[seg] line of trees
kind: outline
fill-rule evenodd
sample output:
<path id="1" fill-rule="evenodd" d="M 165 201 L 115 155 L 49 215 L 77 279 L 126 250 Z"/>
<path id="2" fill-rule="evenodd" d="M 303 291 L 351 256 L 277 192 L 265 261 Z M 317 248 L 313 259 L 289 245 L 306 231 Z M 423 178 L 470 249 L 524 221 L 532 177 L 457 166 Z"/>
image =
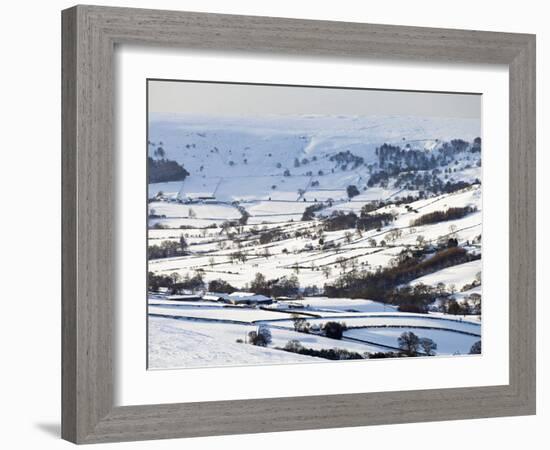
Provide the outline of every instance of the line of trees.
<path id="1" fill-rule="evenodd" d="M 148 248 L 148 256 L 149 260 L 180 256 L 186 255 L 187 253 L 188 244 L 183 235 L 180 235 L 179 241 L 164 241 L 159 245 L 150 245 Z"/>
<path id="2" fill-rule="evenodd" d="M 431 292 L 426 288 L 406 288 L 410 290 L 397 289 L 399 285 L 405 284 L 421 276 L 452 266 L 479 259 L 480 255 L 469 254 L 463 247 L 451 247 L 437 251 L 431 255 L 426 257 L 425 251 L 421 250 L 415 252 L 405 250 L 393 260 L 389 267 L 380 268 L 374 272 L 363 270 L 343 273 L 333 284 L 324 284 L 325 295 L 332 297 L 371 298 L 391 303 L 416 305 L 420 308 L 424 309 L 429 298 L 435 298 L 436 292 Z"/>
<path id="3" fill-rule="evenodd" d="M 456 220 L 464 217 L 478 210 L 477 208 L 472 206 L 466 206 L 464 207 L 451 207 L 444 211 L 440 210 L 425 214 L 417 218 L 411 222 L 411 226 L 418 226 L 436 223 L 445 221 Z"/>
<path id="4" fill-rule="evenodd" d="M 301 220 L 303 221 L 307 221 L 312 220 L 315 218 L 315 213 L 323 209 L 325 207 L 320 203 L 316 203 L 314 204 L 309 206 L 305 208 L 304 212 L 303 212 Z"/>
<path id="5" fill-rule="evenodd" d="M 359 218 L 354 212 L 346 213 L 339 211 L 334 211 L 329 217 L 325 219 L 323 225 L 325 231 L 335 231 L 353 228 L 363 231 L 382 228 L 390 223 L 394 220 L 394 215 L 387 213 L 371 213 L 361 212 Z"/>
<path id="6" fill-rule="evenodd" d="M 320 350 L 304 347 L 298 340 L 291 340 L 283 347 L 277 347 L 278 350 L 283 350 L 289 352 L 332 360 L 346 360 L 365 359 L 366 356 L 356 352 L 349 351 L 345 349 L 336 348 L 328 349 L 318 349 Z"/>
<path id="7" fill-rule="evenodd" d="M 297 296 L 299 292 L 300 286 L 297 275 L 285 276 L 275 279 L 267 280 L 265 276 L 261 273 L 256 273 L 254 280 L 250 284 L 250 289 L 252 292 L 270 297 L 290 297 Z"/>
<path id="8" fill-rule="evenodd" d="M 177 273 L 166 275 L 156 274 L 152 272 L 148 272 L 148 290 L 151 292 L 158 292 L 163 288 L 168 290 L 172 294 L 176 294 L 187 289 L 193 291 L 205 288 L 205 283 L 201 272 L 196 272 L 192 277 L 187 274 L 183 278 Z"/>
<path id="9" fill-rule="evenodd" d="M 214 279 L 216 280 L 211 280 L 208 284 L 208 288 L 210 292 L 223 293 L 230 294 L 236 291 L 237 291 L 237 289 L 229 283 L 224 280 L 220 279 Z"/>

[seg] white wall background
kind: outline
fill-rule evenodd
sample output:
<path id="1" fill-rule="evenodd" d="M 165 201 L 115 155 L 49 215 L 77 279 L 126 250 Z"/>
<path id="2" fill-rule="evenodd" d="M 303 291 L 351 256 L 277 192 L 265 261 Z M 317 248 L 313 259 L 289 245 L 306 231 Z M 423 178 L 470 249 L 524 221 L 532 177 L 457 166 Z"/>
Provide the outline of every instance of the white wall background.
<path id="1" fill-rule="evenodd" d="M 0 72 L 1 190 L 5 195 L 0 224 L 1 248 L 2 309 L 0 313 L 0 408 L 2 428 L 0 442 L 4 448 L 23 448 L 62 449 L 71 445 L 59 439 L 60 389 L 60 10 L 73 5 L 71 1 L 51 0 L 47 1 L 4 2 L 0 22 L 2 66 Z M 108 5 L 365 22 L 537 33 L 538 145 L 538 230 L 548 229 L 548 211 L 543 209 L 544 193 L 549 187 L 548 177 L 543 180 L 543 169 L 550 163 L 544 151 L 548 134 L 544 127 L 550 122 L 548 81 L 550 77 L 548 43 L 550 39 L 545 3 L 537 0 L 509 1 L 464 0 L 457 2 L 396 0 L 383 2 L 363 2 L 348 0 L 333 2 L 282 0 L 189 0 L 119 1 L 97 2 Z M 548 291 L 538 282 L 538 416 L 522 417 L 283 433 L 120 444 L 117 448 L 169 448 L 206 449 L 223 447 L 227 449 L 333 448 L 344 444 L 361 448 L 453 449 L 476 448 L 543 448 L 548 439 L 544 424 L 550 420 L 550 398 L 544 378 L 547 374 L 549 334 L 541 325 L 550 319 L 543 301 Z M 547 267 L 542 255 L 548 249 L 548 240 L 540 231 L 538 279 L 543 280 Z"/>

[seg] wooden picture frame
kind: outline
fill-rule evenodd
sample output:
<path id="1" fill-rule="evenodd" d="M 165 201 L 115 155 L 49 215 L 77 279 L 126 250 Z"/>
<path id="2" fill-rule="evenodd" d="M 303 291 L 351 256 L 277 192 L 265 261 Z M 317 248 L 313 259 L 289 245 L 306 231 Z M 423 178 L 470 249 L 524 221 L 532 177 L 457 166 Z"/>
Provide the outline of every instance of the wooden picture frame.
<path id="1" fill-rule="evenodd" d="M 63 235 L 62 256 L 62 438 L 77 443 L 88 443 L 265 432 L 535 414 L 535 35 L 381 25 L 89 6 L 76 6 L 62 12 L 62 176 Z M 510 217 L 509 342 L 509 385 L 495 386 L 265 399 L 113 407 L 113 359 L 114 263 L 113 258 L 114 226 L 113 222 L 114 194 L 113 55 L 116 44 L 153 44 L 157 46 L 294 55 L 308 55 L 355 58 L 384 58 L 423 61 L 504 64 L 509 68 Z"/>

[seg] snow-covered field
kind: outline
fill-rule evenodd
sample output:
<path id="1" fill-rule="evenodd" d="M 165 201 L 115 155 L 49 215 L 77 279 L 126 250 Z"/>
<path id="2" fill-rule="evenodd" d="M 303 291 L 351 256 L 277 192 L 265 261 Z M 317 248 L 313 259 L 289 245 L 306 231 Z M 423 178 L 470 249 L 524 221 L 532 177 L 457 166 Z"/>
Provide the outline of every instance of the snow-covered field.
<path id="1" fill-rule="evenodd" d="M 312 319 L 294 310 L 288 310 L 288 314 L 272 312 L 252 307 L 237 308 L 203 302 L 177 302 L 149 300 L 149 367 L 153 369 L 181 367 L 200 367 L 230 365 L 271 364 L 298 362 L 319 362 L 324 360 L 313 356 L 305 356 L 278 350 L 290 341 L 298 341 L 305 347 L 317 350 L 335 348 L 365 354 L 398 350 L 398 338 L 404 331 L 412 331 L 420 337 L 433 339 L 438 345 L 436 353 L 440 355 L 467 354 L 474 343 L 480 339 L 480 323 L 467 322 L 448 317 L 424 317 L 412 314 L 401 314 L 397 318 L 394 313 L 378 313 L 386 306 L 370 301 L 343 299 L 314 299 L 304 313 L 314 313 L 325 317 Z M 328 321 L 345 322 L 351 328 L 344 332 L 344 337 L 340 340 L 331 339 L 321 335 L 294 331 L 292 320 L 281 320 L 291 314 L 305 318 L 310 325 L 319 325 Z M 259 322 L 270 329 L 272 341 L 266 348 L 246 344 L 248 333 L 258 330 Z M 363 307 L 363 313 L 348 313 L 339 316 L 316 306 L 322 302 L 330 302 L 331 309 L 346 308 L 351 301 Z M 362 317 L 349 318 L 353 314 Z"/>
<path id="2" fill-rule="evenodd" d="M 410 117 L 310 116 L 202 117 L 152 114 L 149 126 L 149 156 L 159 159 L 158 150 L 162 146 L 163 157 L 182 165 L 189 173 L 185 180 L 148 184 L 149 246 L 180 250 L 148 261 L 148 271 L 181 284 L 199 276 L 203 285 L 191 289 L 200 296 L 214 280 L 223 280 L 236 290 L 249 291 L 256 274 L 261 273 L 266 280 L 297 279 L 299 292 L 264 306 L 231 306 L 211 301 L 172 301 L 163 294 L 149 296 L 149 368 L 319 362 L 327 359 L 281 350 L 290 341 L 299 341 L 304 348 L 315 350 L 339 349 L 361 355 L 399 351 L 398 337 L 408 331 L 437 343 L 436 355 L 466 354 L 481 337 L 480 313 L 450 313 L 442 308 L 453 299 L 467 307 L 473 296 L 481 297 L 481 250 L 482 198 L 480 156 L 472 144 L 481 131 L 477 120 Z M 420 252 L 419 260 L 428 259 L 446 246 L 463 248 L 471 257 L 467 261 L 428 270 L 395 287 L 427 286 L 442 292 L 426 314 L 408 313 L 381 299 L 323 295 L 324 286 L 335 286 L 345 274 L 371 273 L 397 266 L 401 258 Z M 325 224 L 337 215 L 362 216 L 365 207 L 368 215 L 387 215 L 393 220 L 369 229 L 338 227 L 332 231 Z M 412 223 L 421 216 L 466 207 L 472 209 L 462 217 L 418 225 Z M 260 326 L 269 328 L 273 340 L 265 347 L 248 343 L 248 334 Z M 348 328 L 341 339 L 328 338 L 322 328 L 328 322 L 344 323 Z M 403 165 L 426 155 L 429 168 L 408 171 Z M 379 154 L 381 145 L 388 144 L 399 159 L 390 163 Z M 293 329 L 299 316 L 314 330 L 310 333 Z M 448 156 L 451 140 L 465 140 L 463 148 Z M 392 170 L 396 173 L 380 181 L 376 177 Z M 440 183 L 440 190 L 430 191 L 430 184 Z M 416 151 L 414 158 L 408 158 L 409 151 Z"/>
<path id="3" fill-rule="evenodd" d="M 420 338 L 429 338 L 437 343 L 436 355 L 445 355 L 468 354 L 473 344 L 480 339 L 479 337 L 445 330 L 425 329 L 421 329 L 413 327 L 401 327 L 399 328 L 361 328 L 349 330 L 345 332 L 345 336 L 351 338 L 374 342 L 389 346 L 398 347 L 398 338 L 404 332 L 413 332 Z"/>
<path id="4" fill-rule="evenodd" d="M 236 342 L 236 339 L 245 337 L 249 329 L 243 326 L 226 324 L 222 326 L 209 323 L 195 323 L 155 317 L 149 317 L 148 350 L 148 365 L 149 369 L 206 367 L 211 366 L 261 364 L 312 362 L 312 357 L 256 346 Z"/>
<path id="5" fill-rule="evenodd" d="M 464 285 L 475 279 L 476 275 L 481 269 L 479 261 L 472 261 L 470 262 L 450 267 L 416 279 L 410 283 L 413 284 L 418 284 L 420 283 L 428 285 L 436 285 L 440 283 L 451 286 L 452 285 L 458 289 L 462 289 Z"/>

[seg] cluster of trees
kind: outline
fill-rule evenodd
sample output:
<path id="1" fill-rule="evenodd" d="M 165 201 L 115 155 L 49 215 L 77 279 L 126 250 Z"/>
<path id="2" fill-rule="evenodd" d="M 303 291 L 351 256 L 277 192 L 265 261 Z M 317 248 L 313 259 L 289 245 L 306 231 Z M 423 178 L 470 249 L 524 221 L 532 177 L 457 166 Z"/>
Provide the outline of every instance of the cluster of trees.
<path id="1" fill-rule="evenodd" d="M 268 326 L 264 324 L 261 324 L 256 331 L 252 331 L 248 333 L 248 343 L 258 346 L 265 347 L 272 342 L 272 335 L 270 330 Z"/>
<path id="2" fill-rule="evenodd" d="M 330 216 L 324 220 L 323 225 L 325 231 L 335 231 L 347 229 L 354 228 L 356 227 L 358 218 L 356 214 L 352 212 L 350 213 L 346 213 L 342 211 L 337 210 L 332 212 Z"/>
<path id="3" fill-rule="evenodd" d="M 471 315 L 469 314 L 477 315 L 481 315 L 481 296 L 478 294 L 472 294 L 459 303 L 453 297 L 449 298 L 446 302 L 442 302 L 440 307 L 440 311 L 448 314 L 459 315 Z"/>
<path id="4" fill-rule="evenodd" d="M 303 157 L 301 161 L 297 158 L 294 159 L 294 167 L 296 168 L 301 166 L 299 165 L 305 165 L 309 164 L 309 162 L 308 158 Z M 313 159 L 314 161 L 317 159 L 314 155 Z"/>
<path id="5" fill-rule="evenodd" d="M 409 171 L 430 170 L 436 167 L 441 163 L 433 152 L 428 153 L 422 150 L 411 149 L 409 148 L 403 149 L 399 146 L 388 144 L 384 144 L 375 150 L 378 157 L 378 164 L 380 169 L 387 170 L 391 173 L 395 174 L 404 170 Z"/>
<path id="6" fill-rule="evenodd" d="M 399 357 L 433 356 L 436 355 L 437 345 L 432 339 L 418 337 L 414 332 L 404 332 L 399 336 L 398 341 L 399 351 L 393 352 L 360 353 L 337 348 L 327 349 L 313 349 L 304 347 L 299 340 L 291 340 L 283 347 L 277 347 L 277 349 L 299 354 L 318 357 L 331 360 L 373 359 Z M 481 353 L 481 341 L 477 341 L 471 348 L 470 353 L 475 354 Z"/>
<path id="7" fill-rule="evenodd" d="M 469 314 L 470 310 L 468 303 L 458 303 L 453 297 L 447 301 L 442 303 L 440 308 L 442 312 L 449 314 L 456 315 L 464 315 Z"/>
<path id="8" fill-rule="evenodd" d="M 392 214 L 388 213 L 366 213 L 362 210 L 359 218 L 357 222 L 356 228 L 363 231 L 367 231 L 375 229 L 379 229 L 393 222 L 395 218 Z"/>
<path id="9" fill-rule="evenodd" d="M 150 245 L 148 248 L 148 257 L 150 260 L 155 259 L 165 258 L 186 255 L 187 251 L 188 245 L 183 235 L 181 235 L 178 241 L 164 241 L 159 245 Z"/>
<path id="10" fill-rule="evenodd" d="M 456 220 L 464 217 L 478 210 L 476 207 L 468 206 L 463 207 L 451 207 L 444 211 L 434 211 L 430 213 L 425 214 L 417 218 L 411 222 L 411 226 L 418 226 L 436 223 L 445 221 Z"/>
<path id="11" fill-rule="evenodd" d="M 160 288 L 164 288 L 171 289 L 174 283 L 174 279 L 172 277 L 164 275 L 157 275 L 152 272 L 148 272 L 148 291 L 153 292 L 159 292 Z"/>
<path id="12" fill-rule="evenodd" d="M 239 250 L 229 254 L 229 258 L 232 263 L 240 262 L 245 263 L 248 257 L 248 256 L 244 251 L 240 250 Z"/>
<path id="13" fill-rule="evenodd" d="M 323 325 L 322 329 L 326 337 L 340 340 L 343 336 L 343 332 L 348 329 L 346 324 L 338 322 L 333 321 L 329 321 Z"/>
<path id="14" fill-rule="evenodd" d="M 275 229 L 271 229 L 263 232 L 260 234 L 259 239 L 260 244 L 267 244 L 278 240 L 282 238 L 281 232 L 279 230 Z"/>
<path id="15" fill-rule="evenodd" d="M 182 278 L 176 277 L 176 278 L 172 287 L 172 293 L 178 293 L 187 290 L 194 291 L 201 290 L 205 288 L 205 283 L 202 275 L 200 272 L 196 272 L 191 278 L 188 273 Z"/>
<path id="16" fill-rule="evenodd" d="M 459 164 L 456 158 L 458 154 L 467 152 L 476 153 L 481 152 L 481 138 L 476 138 L 472 144 L 460 139 L 456 139 L 444 143 L 434 152 L 410 148 L 409 144 L 404 148 L 395 145 L 385 144 L 376 149 L 379 170 L 371 175 L 367 187 L 379 186 L 387 189 L 391 177 L 397 177 L 393 187 L 436 193 L 449 193 L 471 185 L 463 181 L 454 182 L 450 180 L 446 181 L 456 168 L 447 167 L 453 162 L 455 166 Z M 480 160 L 476 164 L 480 166 Z M 444 168 L 444 175 L 441 168 Z M 466 155 L 466 159 L 471 158 Z"/>
<path id="17" fill-rule="evenodd" d="M 416 278 L 448 267 L 478 259 L 480 259 L 480 255 L 469 254 L 466 250 L 460 247 L 452 247 L 437 251 L 427 258 L 424 250 L 415 251 L 404 250 L 392 263 L 389 267 L 379 268 L 374 272 L 364 270 L 342 273 L 334 284 L 324 284 L 325 295 L 331 297 L 371 298 L 382 300 L 386 302 L 402 302 L 406 304 L 417 304 L 416 299 L 421 299 L 418 303 L 420 307 L 424 307 L 425 292 L 395 292 L 398 286 L 409 282 Z"/>
<path id="18" fill-rule="evenodd" d="M 455 161 L 458 154 L 465 152 L 469 150 L 474 153 L 481 151 L 481 138 L 476 138 L 472 144 L 460 139 L 454 139 L 449 142 L 445 142 L 438 148 L 437 152 L 428 152 L 423 149 L 412 149 L 409 144 L 404 148 L 395 145 L 385 144 L 376 149 L 376 153 L 380 169 L 387 170 L 394 175 L 402 171 L 428 171 L 442 166 L 446 166 Z"/>
<path id="19" fill-rule="evenodd" d="M 413 286 L 406 286 L 394 289 L 389 292 L 387 296 L 387 301 L 392 304 L 398 305 L 398 310 L 402 312 L 427 313 L 427 307 L 438 298 L 450 295 L 450 294 L 438 288 L 419 283 Z"/>
<path id="20" fill-rule="evenodd" d="M 349 167 L 353 170 L 363 164 L 364 164 L 364 158 L 358 156 L 354 154 L 348 150 L 349 151 L 341 151 L 336 154 L 330 156 L 329 161 L 336 162 L 338 166 L 345 170 Z"/>
<path id="21" fill-rule="evenodd" d="M 369 187 L 379 186 L 387 189 L 388 185 L 390 176 L 395 175 L 397 174 L 397 171 L 395 174 L 393 173 L 389 173 L 385 170 L 381 170 L 371 175 L 367 183 L 368 188 Z"/>
<path id="22" fill-rule="evenodd" d="M 361 209 L 361 216 L 365 216 L 370 213 L 376 210 L 390 205 L 394 206 L 398 206 L 403 204 L 407 205 L 407 209 L 412 211 L 412 208 L 408 204 L 418 200 L 418 198 L 411 195 L 407 195 L 405 196 L 396 196 L 391 198 L 391 200 L 383 201 L 385 200 L 375 200 L 364 204 Z"/>
<path id="23" fill-rule="evenodd" d="M 415 333 L 411 332 L 403 332 L 398 339 L 398 345 L 402 353 L 406 356 L 419 356 L 420 353 L 426 356 L 434 356 L 437 348 L 437 344 L 431 339 L 427 338 L 419 338 Z"/>
<path id="24" fill-rule="evenodd" d="M 270 297 L 292 297 L 298 295 L 300 286 L 296 275 L 285 276 L 275 279 L 267 280 L 262 273 L 256 273 L 254 280 L 250 284 L 250 290 L 257 294 L 264 295 Z"/>
<path id="25" fill-rule="evenodd" d="M 148 290 L 151 292 L 158 292 L 162 288 L 168 289 L 169 293 L 176 294 L 184 290 L 195 290 L 204 289 L 205 283 L 201 272 L 196 272 L 191 278 L 188 273 L 183 279 L 176 273 L 169 275 L 159 275 L 149 272 L 148 275 Z"/>
<path id="26" fill-rule="evenodd" d="M 323 224 L 325 231 L 335 231 L 353 228 L 355 228 L 361 231 L 366 231 L 374 229 L 379 229 L 389 224 L 395 219 L 393 215 L 388 213 L 380 213 L 376 214 L 368 213 L 362 210 L 359 217 L 354 212 L 347 213 L 340 211 L 335 211 L 327 218 L 325 220 Z"/>
<path id="27" fill-rule="evenodd" d="M 442 179 L 440 176 L 442 170 L 434 169 L 430 172 L 412 172 L 400 173 L 397 177 L 394 183 L 394 188 L 403 188 L 409 190 L 419 190 L 420 197 L 425 197 L 427 193 L 439 194 L 446 193 L 452 193 L 470 186 L 474 184 L 478 184 L 481 182 L 477 179 L 471 183 L 460 180 L 456 181 Z M 389 179 L 389 175 L 383 171 L 384 176 L 379 184 L 383 187 L 387 187 Z M 371 183 L 376 184 L 376 179 Z M 447 175 L 442 178 L 449 178 Z"/>
<path id="28" fill-rule="evenodd" d="M 368 356 L 369 359 L 377 359 L 390 358 L 394 358 L 404 356 L 399 352 L 393 352 L 389 351 L 391 352 L 381 352 L 369 353 Z"/>
<path id="29" fill-rule="evenodd" d="M 350 199 L 360 194 L 359 190 L 358 189 L 355 185 L 348 185 L 346 189 L 347 194 Z"/>
<path id="30" fill-rule="evenodd" d="M 303 213 L 301 220 L 304 221 L 309 221 L 314 219 L 315 217 L 315 213 L 323 209 L 324 205 L 320 203 L 316 203 L 306 207 Z"/>
<path id="31" fill-rule="evenodd" d="M 148 183 L 155 183 L 173 181 L 183 181 L 186 177 L 190 175 L 186 169 L 175 161 L 166 159 L 154 159 L 148 156 Z"/>
<path id="32" fill-rule="evenodd" d="M 344 331 L 348 329 L 347 325 L 343 322 L 329 321 L 324 323 L 321 329 L 325 336 L 329 338 L 338 340 L 342 339 Z M 309 322 L 303 317 L 297 314 L 293 314 L 292 318 L 294 329 L 295 331 L 303 333 L 310 333 L 311 329 Z"/>
<path id="33" fill-rule="evenodd" d="M 230 294 L 238 290 L 229 283 L 224 280 L 220 279 L 214 279 L 216 280 L 212 280 L 208 283 L 208 287 L 209 291 L 213 292 Z"/>

